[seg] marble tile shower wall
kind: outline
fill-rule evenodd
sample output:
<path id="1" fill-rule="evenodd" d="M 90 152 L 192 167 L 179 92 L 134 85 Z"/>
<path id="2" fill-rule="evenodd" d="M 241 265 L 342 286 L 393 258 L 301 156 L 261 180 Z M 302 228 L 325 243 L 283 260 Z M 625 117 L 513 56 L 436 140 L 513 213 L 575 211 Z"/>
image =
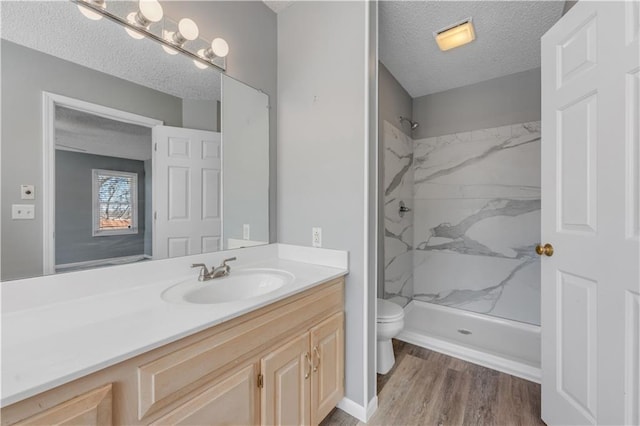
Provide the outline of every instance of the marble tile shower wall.
<path id="1" fill-rule="evenodd" d="M 400 214 L 399 209 L 402 200 L 409 208 L 413 208 L 413 193 L 414 189 L 413 172 L 413 141 L 397 128 L 385 120 L 383 126 L 384 169 L 383 173 L 384 177 L 385 235 L 384 243 L 385 247 L 385 265 L 384 298 L 404 306 L 413 298 L 413 211 Z"/>
<path id="2" fill-rule="evenodd" d="M 386 217 L 388 247 L 392 247 L 387 266 L 389 273 L 387 295 L 409 297 L 410 292 L 403 285 L 402 279 L 412 279 L 414 299 L 534 324 L 540 324 L 540 261 L 533 249 L 540 239 L 540 122 L 533 122 L 417 140 L 413 142 L 413 179 L 407 177 L 406 165 L 412 155 L 410 148 L 404 148 L 407 142 L 385 127 L 385 139 L 391 140 L 384 154 L 398 155 L 393 166 L 398 172 L 399 185 L 390 180 L 387 193 L 399 198 L 411 192 L 403 187 L 413 180 L 413 239 L 404 233 L 412 226 L 408 219 L 398 220 L 389 207 Z M 411 263 L 400 258 L 410 251 L 413 246 L 413 274 L 399 274 L 399 267 Z M 397 203 L 390 198 L 387 203 Z"/>

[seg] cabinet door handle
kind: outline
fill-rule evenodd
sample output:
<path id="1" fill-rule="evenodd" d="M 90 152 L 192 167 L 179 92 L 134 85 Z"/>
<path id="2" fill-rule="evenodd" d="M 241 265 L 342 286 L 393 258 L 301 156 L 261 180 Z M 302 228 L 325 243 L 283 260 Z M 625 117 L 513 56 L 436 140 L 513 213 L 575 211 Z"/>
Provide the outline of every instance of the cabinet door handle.
<path id="1" fill-rule="evenodd" d="M 310 359 L 311 356 L 310 356 L 309 352 L 305 352 L 305 354 L 304 354 L 307 365 L 307 370 L 305 374 L 304 378 L 307 379 L 309 378 L 311 373 L 312 363 Z"/>
<path id="2" fill-rule="evenodd" d="M 321 359 L 319 351 L 317 346 L 314 346 L 313 350 L 315 355 L 317 356 L 317 364 L 315 364 L 313 368 L 313 372 L 317 372 L 320 364 Z"/>

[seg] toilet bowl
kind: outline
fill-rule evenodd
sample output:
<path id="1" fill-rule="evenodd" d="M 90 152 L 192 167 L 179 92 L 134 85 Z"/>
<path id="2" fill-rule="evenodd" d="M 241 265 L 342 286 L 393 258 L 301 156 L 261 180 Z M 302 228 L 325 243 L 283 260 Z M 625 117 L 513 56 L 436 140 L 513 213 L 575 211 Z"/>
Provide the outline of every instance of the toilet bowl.
<path id="1" fill-rule="evenodd" d="M 404 310 L 398 305 L 387 300 L 377 299 L 377 373 L 382 374 L 388 373 L 394 365 L 395 360 L 392 343 L 391 339 L 399 334 L 402 330 L 404 326 Z"/>

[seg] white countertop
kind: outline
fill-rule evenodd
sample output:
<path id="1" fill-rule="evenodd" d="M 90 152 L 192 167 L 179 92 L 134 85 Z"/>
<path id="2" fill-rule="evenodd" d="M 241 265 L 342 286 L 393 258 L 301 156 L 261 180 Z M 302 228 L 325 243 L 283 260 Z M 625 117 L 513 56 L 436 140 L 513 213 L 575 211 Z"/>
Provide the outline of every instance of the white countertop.
<path id="1" fill-rule="evenodd" d="M 132 265 L 2 283 L 2 395 L 0 406 L 5 406 L 53 388 L 213 326 L 338 277 L 347 274 L 347 252 L 275 244 L 267 246 Z M 175 304 L 164 301 L 160 294 L 167 288 L 183 280 L 196 277 L 199 271 L 188 269 L 191 263 L 206 260 L 208 264 L 219 264 L 219 258 L 237 256 L 239 261 L 232 265 L 232 271 L 248 268 L 270 268 L 288 271 L 295 276 L 292 283 L 264 296 L 246 300 L 215 305 Z M 40 286 L 48 294 L 29 305 L 29 293 Z M 84 283 L 83 294 L 77 298 L 77 285 Z M 104 280 L 114 281 L 110 287 Z M 93 292 L 86 287 L 96 288 Z"/>

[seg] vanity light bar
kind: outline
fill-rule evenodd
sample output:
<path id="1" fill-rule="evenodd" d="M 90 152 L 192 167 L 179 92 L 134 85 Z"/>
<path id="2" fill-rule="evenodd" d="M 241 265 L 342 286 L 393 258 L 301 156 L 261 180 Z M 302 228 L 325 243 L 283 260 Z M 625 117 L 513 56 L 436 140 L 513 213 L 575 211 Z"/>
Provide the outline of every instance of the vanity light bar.
<path id="1" fill-rule="evenodd" d="M 137 25 L 133 22 L 129 22 L 128 20 L 108 11 L 104 1 L 88 0 L 68 0 L 86 10 L 102 16 L 121 25 L 126 29 L 151 39 L 161 44 L 161 46 L 181 53 L 192 59 L 200 68 L 205 69 L 208 67 L 212 67 L 224 72 L 226 71 L 226 57 L 218 56 L 209 57 L 201 56 L 188 50 L 182 45 L 173 43 L 171 39 L 167 40 L 161 36 L 156 35 L 146 28 Z M 216 58 L 220 58 L 222 65 L 211 61 Z M 83 10 L 83 15 L 87 15 Z M 228 44 L 227 46 L 227 54 L 228 52 Z"/>

